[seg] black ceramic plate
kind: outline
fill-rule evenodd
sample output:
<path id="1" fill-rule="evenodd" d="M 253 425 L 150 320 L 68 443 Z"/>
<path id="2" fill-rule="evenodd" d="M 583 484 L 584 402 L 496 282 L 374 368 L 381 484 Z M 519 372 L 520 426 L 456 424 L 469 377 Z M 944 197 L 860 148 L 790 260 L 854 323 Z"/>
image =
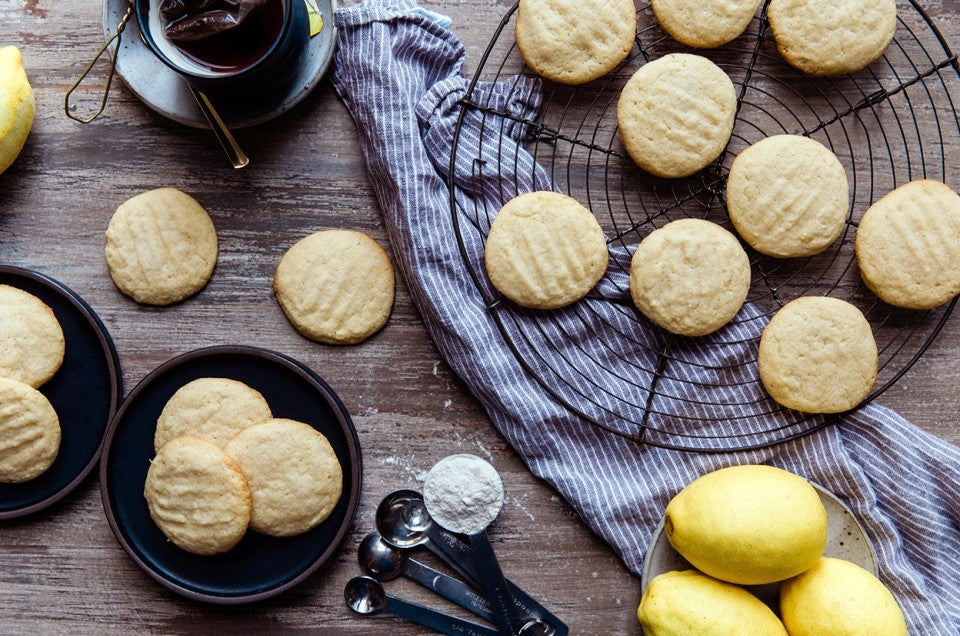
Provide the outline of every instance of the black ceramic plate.
<path id="1" fill-rule="evenodd" d="M 0 520 L 24 516 L 52 505 L 73 490 L 93 469 L 99 458 L 106 429 L 116 410 L 122 390 L 118 359 L 112 340 L 100 319 L 80 296 L 57 281 L 32 271 L 0 265 L 0 283 L 19 288 L 36 296 L 52 309 L 62 328 L 66 343 L 64 361 L 54 377 L 39 388 L 52 404 L 59 416 L 62 432 L 60 451 L 53 465 L 40 476 L 28 482 L 17 484 L 0 484 Z"/>
<path id="2" fill-rule="evenodd" d="M 149 374 L 128 394 L 108 429 L 100 470 L 101 493 L 106 516 L 120 544 L 135 562 L 162 585 L 186 597 L 211 603 L 234 604 L 250 602 L 274 596 L 296 585 L 318 570 L 342 543 L 358 506 L 362 473 L 361 456 L 357 436 L 348 412 L 331 388 L 305 365 L 278 353 L 249 347 L 225 346 L 198 350 L 172 359 Z M 196 556 L 171 544 L 152 521 L 142 492 L 149 464 L 155 454 L 153 444 L 156 421 L 167 401 L 182 385 L 201 377 L 228 377 L 245 383 L 263 393 L 276 417 L 294 419 L 310 424 L 327 437 L 343 468 L 343 495 L 329 518 L 312 530 L 294 537 L 274 538 L 249 530 L 237 546 L 222 555 Z"/>

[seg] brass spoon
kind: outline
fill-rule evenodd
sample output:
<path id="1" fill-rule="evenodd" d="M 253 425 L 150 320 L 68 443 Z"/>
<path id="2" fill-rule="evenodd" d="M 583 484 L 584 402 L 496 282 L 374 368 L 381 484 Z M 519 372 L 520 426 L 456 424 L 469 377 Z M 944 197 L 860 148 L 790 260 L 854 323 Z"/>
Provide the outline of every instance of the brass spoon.
<path id="1" fill-rule="evenodd" d="M 243 168 L 249 164 L 249 159 L 239 145 L 228 127 L 218 113 L 207 95 L 192 86 L 187 84 L 201 111 L 209 124 L 222 148 L 235 169 Z"/>

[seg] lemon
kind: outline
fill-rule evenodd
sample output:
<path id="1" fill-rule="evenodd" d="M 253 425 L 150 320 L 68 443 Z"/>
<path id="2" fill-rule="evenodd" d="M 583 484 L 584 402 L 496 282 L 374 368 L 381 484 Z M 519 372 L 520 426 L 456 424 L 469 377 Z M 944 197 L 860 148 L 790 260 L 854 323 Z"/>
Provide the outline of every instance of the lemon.
<path id="1" fill-rule="evenodd" d="M 31 129 L 35 113 L 35 104 L 34 95 L 22 65 L 22 57 L 18 48 L 14 46 L 0 47 L 0 174 L 10 166 L 20 153 Z"/>
<path id="2" fill-rule="evenodd" d="M 714 579 L 694 570 L 663 573 L 654 578 L 647 587 L 636 614 L 646 636 L 725 636 L 786 636 L 787 632 L 772 610 L 757 598 L 741 587 Z"/>
<path id="3" fill-rule="evenodd" d="M 824 557 L 811 569 L 780 584 L 780 607 L 783 622 L 792 636 L 819 636 L 825 634 L 836 636 L 906 636 L 908 632 L 903 614 L 892 594 L 881 581 L 868 571 L 853 563 L 840 559 Z"/>
<path id="4" fill-rule="evenodd" d="M 664 530 L 671 545 L 696 568 L 713 577 L 736 584 L 751 585 L 773 583 L 796 575 L 813 566 L 823 554 L 827 543 L 827 513 L 815 489 L 803 478 L 782 469 L 763 465 L 744 465 L 721 469 L 700 477 L 689 484 L 670 501 L 665 512 Z"/>

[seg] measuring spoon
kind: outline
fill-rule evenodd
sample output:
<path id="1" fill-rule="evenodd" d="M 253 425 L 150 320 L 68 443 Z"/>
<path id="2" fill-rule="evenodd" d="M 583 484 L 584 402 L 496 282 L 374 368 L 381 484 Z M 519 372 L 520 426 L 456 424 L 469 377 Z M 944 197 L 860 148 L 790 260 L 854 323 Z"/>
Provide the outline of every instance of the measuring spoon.
<path id="1" fill-rule="evenodd" d="M 362 568 L 378 580 L 385 581 L 404 576 L 411 580 L 489 621 L 493 620 L 489 603 L 472 588 L 461 581 L 438 571 L 408 556 L 405 552 L 386 543 L 379 533 L 374 532 L 366 536 L 358 548 L 358 559 Z"/>
<path id="2" fill-rule="evenodd" d="M 486 532 L 487 528 L 501 512 L 504 496 L 502 480 L 494 467 L 480 457 L 467 454 L 455 454 L 442 459 L 431 468 L 424 481 L 423 501 L 432 519 L 446 530 L 464 535 L 473 550 L 480 580 L 484 592 L 493 612 L 494 622 L 502 634 L 517 634 L 522 625 L 515 603 Z"/>
<path id="3" fill-rule="evenodd" d="M 449 635 L 484 636 L 499 636 L 496 630 L 413 603 L 386 594 L 382 584 L 375 579 L 367 576 L 359 576 L 348 580 L 344 590 L 344 597 L 347 604 L 351 609 L 359 614 L 367 615 L 385 611 L 410 620 L 416 623 Z"/>
<path id="4" fill-rule="evenodd" d="M 376 527 L 385 542 L 403 550 L 423 547 L 427 549 L 455 571 L 469 584 L 477 590 L 483 590 L 476 564 L 476 557 L 472 548 L 453 533 L 447 531 L 433 521 L 425 506 L 420 492 L 410 489 L 401 489 L 388 494 L 381 502 L 375 514 Z M 528 633 L 546 636 L 565 636 L 569 633 L 566 624 L 517 586 L 508 580 L 508 586 L 522 617 L 538 625 L 528 627 Z"/>

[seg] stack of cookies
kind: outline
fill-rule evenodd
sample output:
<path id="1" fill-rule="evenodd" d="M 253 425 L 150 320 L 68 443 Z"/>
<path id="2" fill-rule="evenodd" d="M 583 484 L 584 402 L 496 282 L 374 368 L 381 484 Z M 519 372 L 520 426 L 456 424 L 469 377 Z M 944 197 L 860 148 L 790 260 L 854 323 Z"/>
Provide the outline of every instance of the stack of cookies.
<path id="1" fill-rule="evenodd" d="M 306 423 L 275 417 L 262 394 L 245 383 L 227 378 L 203 377 L 182 386 L 170 397 L 157 421 L 154 443 L 156 454 L 147 473 L 144 494 L 151 517 L 170 542 L 191 553 L 205 555 L 223 553 L 234 547 L 249 530 L 282 538 L 307 532 L 327 519 L 342 496 L 343 470 L 327 438 Z"/>
<path id="2" fill-rule="evenodd" d="M 65 338 L 60 324 L 51 308 L 33 294 L 9 285 L 0 285 L 0 483 L 22 483 L 36 478 L 48 470 L 58 456 L 61 440 L 61 430 L 58 414 L 45 395 L 37 389 L 55 375 L 63 362 L 65 351 Z"/>

